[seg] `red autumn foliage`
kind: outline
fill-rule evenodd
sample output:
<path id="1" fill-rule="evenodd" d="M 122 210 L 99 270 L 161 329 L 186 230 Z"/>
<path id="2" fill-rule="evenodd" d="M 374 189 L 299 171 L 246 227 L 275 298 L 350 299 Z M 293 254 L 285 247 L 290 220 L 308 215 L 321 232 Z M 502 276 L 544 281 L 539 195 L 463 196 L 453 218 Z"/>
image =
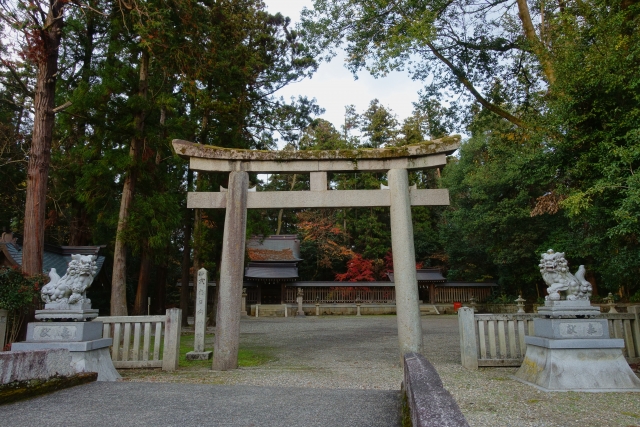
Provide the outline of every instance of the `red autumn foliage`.
<path id="1" fill-rule="evenodd" d="M 359 282 L 360 281 L 375 281 L 375 269 L 373 261 L 365 259 L 359 254 L 357 254 L 347 262 L 347 272 L 340 274 L 336 274 L 335 279 L 339 281 Z"/>

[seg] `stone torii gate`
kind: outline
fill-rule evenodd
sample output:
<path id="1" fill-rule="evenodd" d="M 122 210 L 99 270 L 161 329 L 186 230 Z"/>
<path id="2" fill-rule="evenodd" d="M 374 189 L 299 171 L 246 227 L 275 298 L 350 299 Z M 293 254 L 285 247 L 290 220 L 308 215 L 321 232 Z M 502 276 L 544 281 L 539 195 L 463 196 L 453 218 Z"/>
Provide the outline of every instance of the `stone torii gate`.
<path id="1" fill-rule="evenodd" d="M 314 151 L 267 151 L 232 149 L 202 145 L 180 140 L 173 140 L 173 146 L 177 154 L 190 161 L 190 168 L 195 171 L 218 172 L 230 172 L 228 190 L 223 192 L 189 192 L 188 197 L 188 208 L 226 208 L 219 287 L 219 300 L 216 320 L 217 328 L 215 337 L 213 370 L 237 369 L 241 297 L 243 281 L 247 208 L 327 208 L 350 207 L 390 207 L 393 260 L 394 264 L 399 345 L 401 354 L 422 351 L 422 341 L 411 215 L 411 206 L 441 206 L 450 204 L 447 189 L 415 189 L 408 186 L 408 170 L 438 167 L 446 165 L 446 156 L 453 153 L 460 145 L 460 136 L 452 136 L 415 145 L 373 149 Z M 263 173 L 310 173 L 310 191 L 248 192 L 248 172 Z M 329 190 L 327 184 L 327 172 L 361 172 L 387 172 L 389 187 L 381 190 Z"/>

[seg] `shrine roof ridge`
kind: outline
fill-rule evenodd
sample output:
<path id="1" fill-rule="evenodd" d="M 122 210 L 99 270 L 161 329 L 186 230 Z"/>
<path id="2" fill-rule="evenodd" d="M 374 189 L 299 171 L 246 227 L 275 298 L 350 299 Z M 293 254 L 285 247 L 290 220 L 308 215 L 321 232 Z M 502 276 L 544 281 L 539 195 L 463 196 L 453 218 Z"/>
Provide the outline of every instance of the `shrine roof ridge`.
<path id="1" fill-rule="evenodd" d="M 188 159 L 193 157 L 198 158 L 237 161 L 289 161 L 312 160 L 344 160 L 375 159 L 379 160 L 412 157 L 421 157 L 436 154 L 451 154 L 460 147 L 461 135 L 453 135 L 416 144 L 394 147 L 393 146 L 375 149 L 308 150 L 280 150 L 280 151 L 227 148 L 200 144 L 177 139 L 171 141 L 175 151 L 180 157 Z"/>

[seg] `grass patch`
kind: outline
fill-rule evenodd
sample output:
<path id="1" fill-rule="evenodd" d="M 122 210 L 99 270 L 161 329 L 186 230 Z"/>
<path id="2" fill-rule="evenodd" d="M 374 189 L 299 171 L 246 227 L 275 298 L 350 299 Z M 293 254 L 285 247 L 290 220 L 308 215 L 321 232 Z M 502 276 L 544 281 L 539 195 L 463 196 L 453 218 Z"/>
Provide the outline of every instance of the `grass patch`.
<path id="1" fill-rule="evenodd" d="M 409 404 L 405 390 L 402 390 L 401 412 L 400 414 L 401 418 L 400 423 L 401 427 L 412 427 L 412 423 Z"/>
<path id="2" fill-rule="evenodd" d="M 628 416 L 634 418 L 639 418 L 640 420 L 640 414 L 638 414 L 630 412 L 621 412 L 622 415 Z"/>
<path id="3" fill-rule="evenodd" d="M 182 334 L 180 344 L 179 369 L 211 369 L 212 364 L 212 360 L 200 360 L 190 361 L 186 359 L 186 354 L 194 349 L 194 334 Z M 274 359 L 264 347 L 259 350 L 240 347 L 238 354 L 238 363 L 239 367 L 255 367 L 266 363 Z M 205 336 L 205 350 L 209 351 L 213 351 L 213 345 L 215 336 L 212 333 Z"/>

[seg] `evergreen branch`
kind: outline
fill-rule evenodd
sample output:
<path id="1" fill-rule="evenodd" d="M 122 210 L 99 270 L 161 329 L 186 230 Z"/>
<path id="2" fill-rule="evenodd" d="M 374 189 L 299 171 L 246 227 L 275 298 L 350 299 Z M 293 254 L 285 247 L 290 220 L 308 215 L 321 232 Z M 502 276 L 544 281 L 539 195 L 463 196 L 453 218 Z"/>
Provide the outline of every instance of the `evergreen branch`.
<path id="1" fill-rule="evenodd" d="M 30 91 L 26 85 L 21 79 L 19 75 L 13 66 L 7 61 L 1 58 L 0 57 L 0 61 L 1 59 L 4 66 L 5 65 L 9 70 L 12 75 L 18 84 L 20 88 L 24 93 L 24 94 L 33 99 L 35 96 L 34 92 Z"/>

